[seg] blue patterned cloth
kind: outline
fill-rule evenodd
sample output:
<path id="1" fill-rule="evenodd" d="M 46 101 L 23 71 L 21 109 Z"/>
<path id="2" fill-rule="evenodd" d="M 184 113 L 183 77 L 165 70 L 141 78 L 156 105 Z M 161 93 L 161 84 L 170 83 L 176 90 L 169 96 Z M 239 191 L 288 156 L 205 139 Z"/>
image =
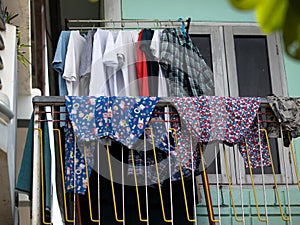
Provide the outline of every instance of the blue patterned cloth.
<path id="1" fill-rule="evenodd" d="M 88 164 L 90 173 L 93 162 L 93 157 L 95 146 L 95 142 L 101 138 L 110 138 L 120 143 L 129 148 L 133 147 L 143 133 L 149 121 L 156 104 L 159 100 L 159 97 L 109 97 L 102 96 L 97 98 L 92 96 L 66 96 L 65 101 L 71 124 L 69 123 L 65 130 L 66 136 L 66 159 L 65 168 L 66 172 L 65 181 L 67 191 L 73 190 L 77 193 L 83 194 L 87 188 L 86 163 Z M 74 133 L 77 140 L 77 145 L 75 153 L 74 153 Z M 86 160 L 83 158 L 86 153 Z M 74 154 L 77 160 L 74 161 Z M 140 163 L 136 162 L 137 166 Z"/>
<path id="2" fill-rule="evenodd" d="M 96 125 L 98 129 L 98 138 L 108 137 L 118 142 L 131 149 L 138 140 L 143 133 L 151 117 L 153 111 L 159 99 L 158 97 L 118 97 L 115 96 L 111 97 L 101 97 L 97 98 L 96 107 Z"/>
<path id="3" fill-rule="evenodd" d="M 65 183 L 66 191 L 73 191 L 79 194 L 84 194 L 87 188 L 87 173 L 86 169 L 88 168 L 88 175 L 90 175 L 93 162 L 92 163 L 93 157 L 92 148 L 83 147 L 86 153 L 87 163 L 84 158 L 84 154 L 79 150 L 78 143 L 76 143 L 75 138 L 73 130 L 69 121 L 64 127 L 65 139 Z"/>

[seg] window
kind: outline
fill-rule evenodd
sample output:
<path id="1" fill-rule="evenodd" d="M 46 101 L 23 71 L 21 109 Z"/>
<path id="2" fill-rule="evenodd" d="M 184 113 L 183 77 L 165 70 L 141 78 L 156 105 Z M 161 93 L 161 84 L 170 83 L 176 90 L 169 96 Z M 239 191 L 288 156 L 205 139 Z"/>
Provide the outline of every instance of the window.
<path id="1" fill-rule="evenodd" d="M 210 23 L 206 24 L 200 23 L 194 23 L 191 27 L 190 34 L 194 42 L 199 48 L 203 56 L 207 63 L 213 70 L 216 90 L 215 91 L 216 95 L 221 96 L 256 96 L 265 97 L 271 93 L 282 96 L 287 96 L 286 81 L 281 51 L 281 47 L 279 34 L 265 35 L 261 33 L 258 27 L 254 24 L 222 24 Z M 209 164 L 208 170 L 210 182 L 215 183 L 218 177 L 220 183 L 227 183 L 226 170 L 224 159 L 223 146 L 211 146 L 206 156 L 206 163 Z M 289 160 L 288 150 L 283 147 L 282 140 L 278 139 L 270 139 L 271 148 L 277 181 L 284 184 L 285 180 L 286 171 L 291 171 L 293 169 Z M 225 146 L 226 153 L 229 164 L 229 169 L 232 183 L 251 183 L 248 169 L 244 167 L 244 162 L 237 148 Z M 271 168 L 265 166 L 264 173 L 265 183 L 274 184 Z M 262 182 L 262 169 L 253 169 L 254 179 L 257 184 Z M 217 147 L 221 151 L 214 151 L 213 147 Z M 288 179 L 291 183 L 293 178 L 289 175 Z"/>

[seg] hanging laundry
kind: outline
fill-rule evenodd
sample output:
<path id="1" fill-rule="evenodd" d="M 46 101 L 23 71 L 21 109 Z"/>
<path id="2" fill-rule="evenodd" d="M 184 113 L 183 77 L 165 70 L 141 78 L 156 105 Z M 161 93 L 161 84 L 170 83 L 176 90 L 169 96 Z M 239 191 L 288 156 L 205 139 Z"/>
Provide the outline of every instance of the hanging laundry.
<path id="1" fill-rule="evenodd" d="M 138 32 L 139 31 L 136 30 L 132 31 L 120 31 L 121 46 L 116 46 L 116 53 L 119 58 L 123 59 L 123 63 L 120 69 L 121 69 L 124 81 L 124 86 L 122 89 L 118 90 L 118 95 L 123 96 L 139 96 L 139 83 L 137 78 L 136 63 L 136 45 L 138 38 Z"/>
<path id="2" fill-rule="evenodd" d="M 106 30 L 98 29 L 94 35 L 93 49 L 92 56 L 91 75 L 89 87 L 89 95 L 92 96 L 109 96 L 109 93 L 108 80 L 106 76 L 106 69 L 103 60 L 103 55 L 106 49 L 107 44 L 108 45 L 112 43 L 110 42 L 113 41 L 109 36 L 110 32 Z"/>
<path id="3" fill-rule="evenodd" d="M 25 146 L 19 173 L 17 178 L 16 185 L 16 190 L 20 191 L 29 195 L 30 200 L 31 199 L 32 193 L 32 182 L 33 166 L 34 160 L 33 162 L 34 146 L 34 133 L 40 131 L 35 130 L 34 125 L 35 121 L 34 120 L 34 113 L 32 113 L 28 129 Z M 41 124 L 42 133 L 41 134 L 42 145 L 43 157 L 43 162 L 44 168 L 43 168 L 45 175 L 45 187 L 44 191 L 45 195 L 45 209 L 50 212 L 51 206 L 51 193 L 52 195 L 51 188 L 51 154 L 49 136 L 49 130 L 48 123 L 45 122 Z"/>
<path id="4" fill-rule="evenodd" d="M 121 90 L 124 90 L 125 84 L 123 74 L 121 69 L 124 65 L 125 61 L 125 57 L 123 54 L 119 54 L 118 52 L 121 47 L 122 49 L 122 40 L 121 31 L 111 31 L 108 35 L 106 47 L 105 51 L 103 55 L 103 62 L 106 68 L 106 76 L 108 84 L 109 94 L 109 96 L 115 96 L 124 95 L 124 93 L 121 93 Z"/>
<path id="5" fill-rule="evenodd" d="M 137 76 L 139 80 L 140 92 L 140 96 L 148 96 L 150 95 L 148 85 L 148 77 L 147 64 L 147 60 L 145 55 L 144 52 L 141 51 L 140 46 L 142 38 L 143 32 L 145 30 L 141 30 L 138 37 L 138 41 L 136 45 L 136 60 Z"/>
<path id="6" fill-rule="evenodd" d="M 66 80 L 62 78 L 62 76 L 64 72 L 65 64 L 65 60 L 67 52 L 67 49 L 69 41 L 70 35 L 70 31 L 62 31 L 59 38 L 57 45 L 55 54 L 54 58 L 52 62 L 52 68 L 58 73 L 59 95 L 62 96 L 68 95 L 67 91 Z"/>
<path id="7" fill-rule="evenodd" d="M 251 161 L 252 167 L 260 167 L 261 163 L 258 159 L 261 150 L 263 154 L 263 165 L 266 166 L 270 165 L 268 150 L 263 138 L 259 141 L 257 123 L 253 123 L 260 105 L 260 98 L 251 98 L 239 97 L 235 98 L 229 97 L 203 96 L 197 97 L 184 97 L 182 98 L 176 97 L 172 99 L 177 110 L 184 123 L 187 127 L 191 136 L 195 138 L 197 142 L 204 143 L 208 143 L 214 141 L 224 141 L 228 143 L 238 143 L 243 142 L 245 138 L 248 144 L 248 149 Z M 187 148 L 179 141 L 178 147 L 180 155 Z M 241 145 L 239 150 L 243 153 L 245 152 L 245 145 Z M 248 165 L 246 155 L 242 154 L 245 159 L 246 166 Z"/>
<path id="8" fill-rule="evenodd" d="M 180 98 L 176 97 L 172 99 L 177 110 L 180 116 L 185 122 L 185 123 L 194 136 L 198 138 L 201 143 L 205 142 L 206 143 L 217 140 L 224 141 L 231 143 L 237 143 L 248 131 L 258 111 L 260 104 L 260 98 L 247 98 L 239 97 L 235 98 L 229 97 L 205 96 L 200 96 L 198 97 L 186 97 Z"/>
<path id="9" fill-rule="evenodd" d="M 79 31 L 71 31 L 66 55 L 64 73 L 63 72 L 63 77 L 66 81 L 67 88 L 68 92 L 68 95 L 79 96 L 81 95 L 80 88 L 79 69 L 80 61 L 80 57 L 82 53 L 85 41 L 85 38 L 81 35 Z"/>
<path id="10" fill-rule="evenodd" d="M 80 143 L 75 141 L 74 133 L 70 122 L 67 122 L 64 128 L 65 138 L 65 183 L 66 191 L 73 191 L 79 194 L 84 194 L 87 188 L 88 181 L 87 180 L 91 172 L 93 164 L 93 157 L 95 146 L 95 142 L 91 142 L 87 145 L 80 144 Z M 85 158 L 85 154 L 86 156 L 86 161 Z M 88 169 L 88 172 L 85 170 Z"/>
<path id="11" fill-rule="evenodd" d="M 131 149 L 136 141 L 137 142 L 139 138 L 143 133 L 145 128 L 149 121 L 155 106 L 159 99 L 158 97 L 109 97 L 109 102 L 103 102 L 102 97 L 98 97 L 96 105 L 96 124 L 98 127 L 98 136 L 101 137 L 103 133 L 109 133 L 109 137 Z M 109 124 L 109 126 L 105 125 L 110 129 L 102 131 L 104 124 Z"/>
<path id="12" fill-rule="evenodd" d="M 67 87 L 66 84 L 66 80 L 62 78 L 64 72 L 65 64 L 65 60 L 67 52 L 67 49 L 69 41 L 70 35 L 70 31 L 62 31 L 59 38 L 57 45 L 55 54 L 54 58 L 52 62 L 52 67 L 58 74 L 58 78 L 59 96 L 64 96 L 68 95 Z M 62 121 L 66 120 L 66 115 L 63 113 L 67 111 L 65 111 L 65 107 L 60 107 L 60 120 L 62 120 Z M 65 122 L 60 122 L 60 126 L 63 127 L 65 124 Z"/>
<path id="13" fill-rule="evenodd" d="M 95 109 L 97 98 L 92 96 L 65 96 L 65 100 L 67 111 L 75 134 L 77 138 L 80 142 L 84 142 L 93 141 L 98 139 L 98 132 L 96 124 L 95 115 Z"/>
<path id="14" fill-rule="evenodd" d="M 160 60 L 160 42 L 161 38 L 162 30 L 155 30 L 153 35 L 150 47 L 152 53 L 154 58 L 154 61 L 158 61 L 157 62 Z M 160 64 L 158 64 L 158 91 L 157 96 L 160 97 L 167 97 L 169 96 L 168 91 L 166 78 L 163 75 L 162 69 Z"/>
<path id="15" fill-rule="evenodd" d="M 264 167 L 266 166 L 270 166 L 271 164 L 269 153 L 270 149 L 267 148 L 265 133 L 261 131 L 259 131 L 258 121 L 255 119 L 251 127 L 247 133 L 246 134 L 245 139 L 242 139 L 239 144 L 239 150 L 244 160 L 245 166 L 249 167 L 247 152 L 248 149 L 248 153 L 250 160 L 250 166 L 253 168 L 258 168 L 262 166 Z"/>
<path id="16" fill-rule="evenodd" d="M 210 68 L 208 67 L 198 49 L 193 43 L 189 35 L 188 34 L 185 38 L 180 28 L 168 28 L 163 30 L 161 38 L 161 54 L 160 63 L 163 70 L 163 75 L 167 78 L 170 96 L 189 96 L 212 95 L 214 94 L 214 83 L 213 74 Z"/>
<path id="17" fill-rule="evenodd" d="M 85 42 L 84 45 L 83 50 L 80 56 L 79 75 L 79 79 L 86 79 L 86 82 L 80 82 L 83 84 L 80 88 L 82 95 L 88 95 L 89 93 L 89 89 L 91 70 L 92 57 L 93 41 L 94 35 L 96 31 L 94 30 L 89 30 L 85 38 Z"/>
<path id="18" fill-rule="evenodd" d="M 300 98 L 285 97 L 273 96 L 268 96 L 267 99 L 269 103 L 269 104 L 278 120 L 282 125 L 283 128 L 290 133 L 293 138 L 299 137 L 300 135 Z M 280 131 L 280 128 L 278 124 L 276 131 Z"/>
<path id="19" fill-rule="evenodd" d="M 135 143 L 143 133 L 149 121 L 155 106 L 159 99 L 158 97 L 108 97 L 102 96 L 97 98 L 88 96 L 74 97 L 76 96 L 66 96 L 65 101 L 69 116 L 75 133 L 80 142 L 86 142 L 100 138 L 107 137 L 121 143 L 131 149 Z"/>
<path id="20" fill-rule="evenodd" d="M 154 33 L 154 30 L 150 29 L 144 29 L 143 32 L 140 44 L 140 50 L 143 51 L 146 57 L 147 63 L 147 70 L 148 78 L 149 92 L 150 96 L 157 96 L 158 92 L 158 78 L 159 66 L 153 55 L 151 48 L 151 41 L 153 37 Z"/>

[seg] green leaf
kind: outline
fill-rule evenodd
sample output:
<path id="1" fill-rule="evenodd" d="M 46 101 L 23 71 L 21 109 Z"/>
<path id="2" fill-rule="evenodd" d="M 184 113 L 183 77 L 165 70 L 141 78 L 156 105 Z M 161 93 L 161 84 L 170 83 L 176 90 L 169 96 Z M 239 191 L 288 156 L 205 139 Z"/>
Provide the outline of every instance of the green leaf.
<path id="1" fill-rule="evenodd" d="M 283 28 L 283 32 L 284 46 L 286 51 L 288 55 L 294 58 L 299 60 L 300 58 L 300 2 L 297 1 L 299 0 L 290 0 L 290 6 L 288 9 L 286 19 Z"/>
<path id="2" fill-rule="evenodd" d="M 230 3 L 235 7 L 241 10 L 249 10 L 254 9 L 257 5 L 261 3 L 261 1 L 265 1 L 263 0 L 229 0 Z"/>
<path id="3" fill-rule="evenodd" d="M 289 4 L 289 0 L 262 0 L 256 7 L 256 12 L 257 20 L 263 32 L 268 33 L 278 30 L 282 28 L 285 20 L 286 14 Z"/>

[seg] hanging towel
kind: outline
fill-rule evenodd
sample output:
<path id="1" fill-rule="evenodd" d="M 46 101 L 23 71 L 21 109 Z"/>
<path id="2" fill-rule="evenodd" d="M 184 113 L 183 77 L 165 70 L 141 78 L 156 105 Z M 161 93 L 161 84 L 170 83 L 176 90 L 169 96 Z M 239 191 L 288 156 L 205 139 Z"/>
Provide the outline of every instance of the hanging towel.
<path id="1" fill-rule="evenodd" d="M 26 141 L 20 169 L 16 185 L 16 189 L 20 191 L 28 194 L 31 199 L 32 192 L 32 184 L 33 162 L 33 147 L 34 149 L 33 142 L 34 132 L 40 132 L 34 129 L 34 114 L 32 114 L 30 122 L 27 133 Z M 44 167 L 45 189 L 45 208 L 50 209 L 51 207 L 51 200 L 50 202 L 51 196 L 51 155 L 49 139 L 49 131 L 47 123 L 42 123 L 42 128 L 41 126 L 42 131 L 43 153 L 44 158 L 43 159 Z"/>

